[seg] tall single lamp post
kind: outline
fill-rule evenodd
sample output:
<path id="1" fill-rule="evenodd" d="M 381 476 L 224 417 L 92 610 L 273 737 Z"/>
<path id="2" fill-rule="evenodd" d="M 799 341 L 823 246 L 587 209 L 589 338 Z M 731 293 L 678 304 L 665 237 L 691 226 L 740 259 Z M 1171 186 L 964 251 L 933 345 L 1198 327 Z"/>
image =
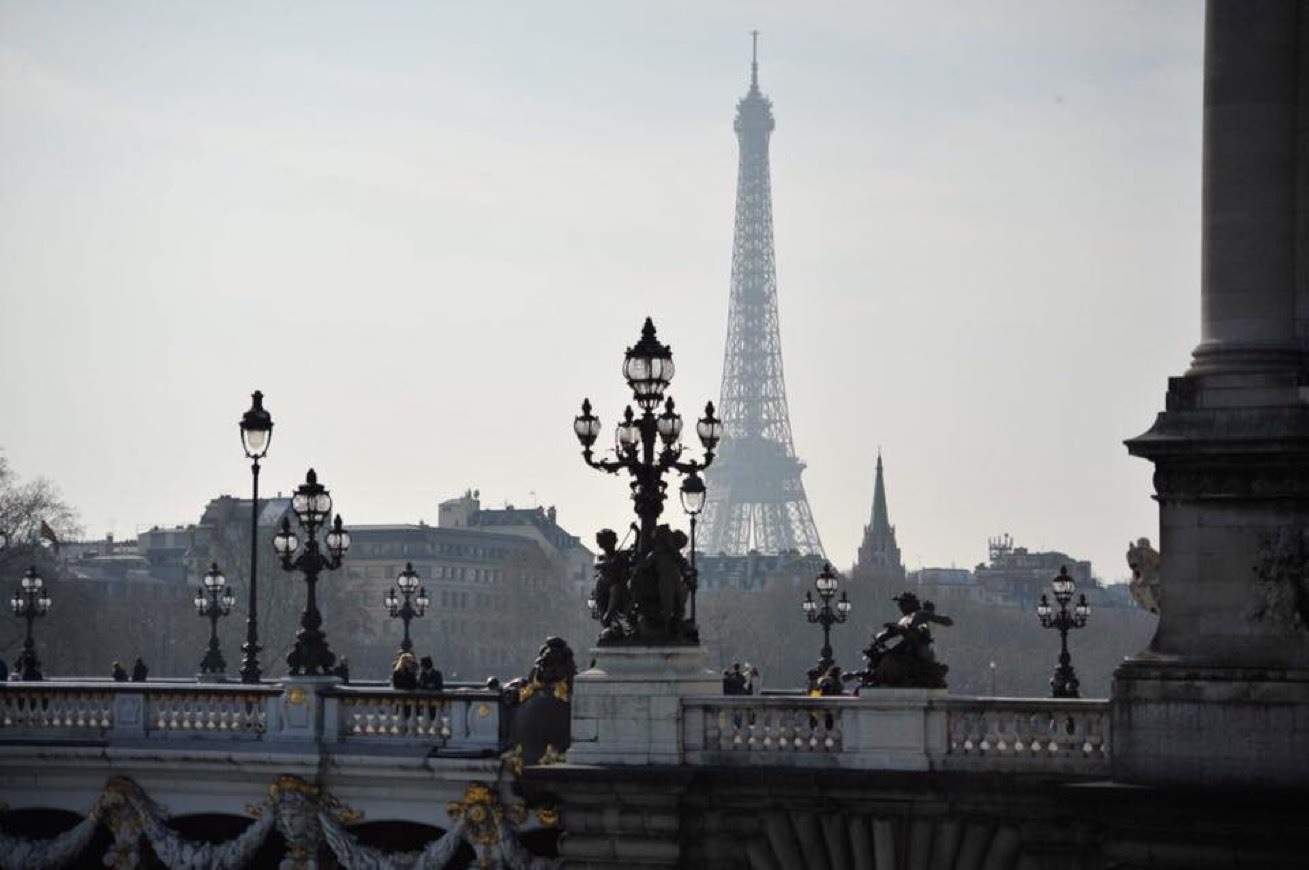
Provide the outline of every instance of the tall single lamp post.
<path id="1" fill-rule="evenodd" d="M 1046 595 L 1042 594 L 1036 611 L 1042 627 L 1058 630 L 1060 634 L 1061 650 L 1057 666 L 1051 678 L 1052 698 L 1079 698 L 1079 681 L 1075 674 L 1067 644 L 1067 635 L 1070 630 L 1083 628 L 1088 623 L 1090 610 L 1084 594 L 1080 595 L 1074 608 L 1070 611 L 1068 607 L 1076 587 L 1073 578 L 1067 574 L 1066 566 L 1062 566 L 1060 572 L 1051 582 L 1052 591 L 1058 604 L 1058 610 L 1054 610 L 1050 605 Z"/>
<path id="2" fill-rule="evenodd" d="M 811 592 L 806 591 L 805 599 L 802 603 L 802 609 L 809 623 L 819 623 L 822 627 L 824 640 L 818 667 L 821 676 L 834 664 L 833 651 L 830 642 L 830 632 L 832 625 L 845 622 L 852 608 L 846 591 L 842 590 L 840 599 L 833 606 L 832 601 L 838 585 L 838 577 L 829 562 L 815 578 L 814 585 L 819 595 L 820 601 L 814 601 Z"/>
<path id="3" fill-rule="evenodd" d="M 400 618 L 403 623 L 403 637 L 400 648 L 400 653 L 411 653 L 413 645 L 410 635 L 410 623 L 412 619 L 423 616 L 430 601 L 424 588 L 419 585 L 419 578 L 411 563 L 406 563 L 405 568 L 397 575 L 395 588 L 388 589 L 384 601 L 392 618 Z"/>
<path id="4" fill-rule="evenodd" d="M 240 674 L 243 683 L 259 683 L 262 677 L 258 655 L 261 650 L 258 640 L 257 589 L 258 554 L 259 488 L 260 460 L 264 458 L 270 445 L 273 423 L 270 414 L 263 408 L 263 393 L 257 390 L 252 395 L 252 404 L 240 421 L 241 438 L 246 457 L 251 460 L 252 482 L 250 562 L 246 640 L 242 648 L 244 653 Z"/>
<path id="5" fill-rule="evenodd" d="M 292 508 L 306 536 L 303 546 L 291 529 L 288 518 L 283 518 L 281 529 L 274 537 L 274 548 L 285 571 L 299 571 L 303 573 L 307 588 L 307 598 L 294 646 L 286 659 L 291 675 L 330 676 L 336 656 L 330 651 L 325 634 L 321 629 L 322 619 L 316 600 L 316 585 L 321 572 L 339 568 L 350 544 L 350 535 L 343 527 L 341 517 L 336 514 L 329 531 L 324 535 L 325 553 L 316 536 L 331 514 L 332 502 L 329 491 L 318 483 L 316 472 L 312 468 L 307 471 L 306 482 L 298 487 L 292 498 Z"/>
<path id="6" fill-rule="evenodd" d="M 219 570 L 216 563 L 211 563 L 211 569 L 202 577 L 202 585 L 197 590 L 194 602 L 198 615 L 209 619 L 211 624 L 211 633 L 206 654 L 200 663 L 200 675 L 202 680 L 222 682 L 226 680 L 226 662 L 221 652 L 216 629 L 219 618 L 229 614 L 236 601 L 235 593 L 227 584 L 226 578 Z"/>
<path id="7" fill-rule="evenodd" d="M 680 490 L 680 497 L 683 508 L 690 518 L 690 537 L 692 582 L 690 589 L 690 618 L 693 623 L 696 619 L 696 596 L 699 584 L 696 560 L 696 539 L 697 517 L 704 508 L 706 497 L 706 489 L 704 481 L 697 471 L 693 470 L 683 478 Z"/>
<path id="8" fill-rule="evenodd" d="M 21 658 L 18 664 L 20 680 L 40 679 L 40 662 L 36 655 L 33 631 L 33 624 L 36 619 L 46 615 L 52 603 L 49 591 L 45 587 L 43 579 L 32 565 L 25 573 L 11 599 L 11 608 L 15 616 L 26 619 L 26 633 Z"/>
<path id="9" fill-rule="evenodd" d="M 706 405 L 705 416 L 698 420 L 696 429 L 704 451 L 704 460 L 683 460 L 684 447 L 680 442 L 683 421 L 672 399 L 664 396 L 675 372 L 671 349 L 659 341 L 651 318 L 646 318 L 639 343 L 626 350 L 622 372 L 641 412 L 638 418 L 629 404 L 616 428 L 614 459 L 596 459 L 592 450 L 602 426 L 588 399 L 582 402 L 582 414 L 574 418 L 574 431 L 582 447 L 582 454 L 587 466 L 612 474 L 627 472 L 631 477 L 632 500 L 639 522 L 633 562 L 636 572 L 650 572 L 660 544 L 655 537 L 665 498 L 665 474 L 674 470 L 683 475 L 700 472 L 712 465 L 717 446 L 723 434 L 723 424 L 715 416 L 712 401 Z M 648 597 L 636 603 L 636 635 L 639 640 L 658 643 L 698 643 L 698 633 L 692 620 L 679 621 L 675 605 Z M 662 404 L 663 413 L 654 413 Z"/>

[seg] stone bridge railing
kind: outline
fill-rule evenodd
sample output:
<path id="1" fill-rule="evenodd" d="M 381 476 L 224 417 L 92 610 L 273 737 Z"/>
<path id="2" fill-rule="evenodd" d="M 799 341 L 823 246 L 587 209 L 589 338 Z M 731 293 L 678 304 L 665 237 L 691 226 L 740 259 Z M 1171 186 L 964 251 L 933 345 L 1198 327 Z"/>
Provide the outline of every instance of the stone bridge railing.
<path id="1" fill-rule="evenodd" d="M 1037 771 L 1097 777 L 1109 773 L 1110 717 L 1107 701 L 957 697 L 930 690 L 876 690 L 858 697 L 748 696 L 687 697 L 681 701 L 681 756 L 684 763 L 906 770 Z M 507 747 L 507 712 L 497 692 L 465 689 L 441 692 L 399 692 L 388 688 L 319 684 L 306 691 L 302 680 L 279 685 L 72 682 L 8 683 L 0 691 L 0 744 L 71 743 L 82 745 L 127 745 L 222 741 L 237 750 L 245 743 L 302 743 L 357 755 L 406 749 L 456 757 L 490 756 Z"/>
<path id="2" fill-rule="evenodd" d="M 815 767 L 859 769 L 1043 772 L 1094 777 L 1109 775 L 1110 715 L 1108 701 L 953 697 L 931 690 L 875 690 L 858 697 L 748 696 L 685 698 L 682 702 L 682 741 L 685 758 L 691 764 Z"/>
<path id="3" fill-rule="evenodd" d="M 455 755 L 494 754 L 504 743 L 502 708 L 499 693 L 492 691 L 399 692 L 389 688 L 318 685 L 308 692 L 300 681 L 259 685 L 227 684 L 50 682 L 6 683 L 0 690 L 0 744 L 44 742 L 108 745 L 147 742 L 223 740 L 232 743 L 307 740 L 366 752 L 368 748 L 424 746 Z"/>

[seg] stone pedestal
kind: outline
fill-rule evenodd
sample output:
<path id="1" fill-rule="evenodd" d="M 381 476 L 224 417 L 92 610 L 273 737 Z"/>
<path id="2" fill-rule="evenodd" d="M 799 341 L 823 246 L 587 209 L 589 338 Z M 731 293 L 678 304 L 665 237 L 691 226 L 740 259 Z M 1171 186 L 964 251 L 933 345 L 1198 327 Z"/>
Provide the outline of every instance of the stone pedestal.
<path id="1" fill-rule="evenodd" d="M 1132 454 L 1152 460 L 1160 523 L 1160 621 L 1149 648 L 1117 670 L 1113 692 L 1114 777 L 1138 782 L 1190 784 L 1302 784 L 1309 779 L 1309 696 L 1304 675 L 1309 672 L 1309 293 L 1309 241 L 1303 216 L 1309 208 L 1309 140 L 1303 124 L 1309 105 L 1304 83 L 1309 64 L 1309 13 L 1295 0 L 1212 0 L 1208 8 L 1204 96 L 1202 331 L 1190 371 L 1169 381 L 1166 406 L 1149 431 L 1127 443 Z"/>
<path id="2" fill-rule="evenodd" d="M 282 679 L 282 693 L 273 706 L 274 721 L 269 723 L 269 736 L 275 740 L 306 741 L 321 741 L 325 735 L 325 729 L 335 732 L 336 722 L 325 722 L 324 711 L 326 706 L 323 694 L 340 683 L 339 677 L 331 676 L 289 676 Z"/>
<path id="3" fill-rule="evenodd" d="M 1309 779 L 1309 669 L 1279 670 L 1180 666 L 1174 662 L 1153 662 L 1140 657 L 1123 665 L 1115 675 L 1112 712 L 1114 778 L 1130 782 L 1302 788 Z"/>
<path id="4" fill-rule="evenodd" d="M 620 647 L 598 647 L 591 650 L 596 666 L 576 676 L 572 706 L 572 743 L 567 755 L 570 764 L 603 765 L 677 765 L 683 757 L 680 699 L 690 696 L 721 694 L 721 678 L 705 667 L 706 653 L 701 646 L 624 646 Z"/>

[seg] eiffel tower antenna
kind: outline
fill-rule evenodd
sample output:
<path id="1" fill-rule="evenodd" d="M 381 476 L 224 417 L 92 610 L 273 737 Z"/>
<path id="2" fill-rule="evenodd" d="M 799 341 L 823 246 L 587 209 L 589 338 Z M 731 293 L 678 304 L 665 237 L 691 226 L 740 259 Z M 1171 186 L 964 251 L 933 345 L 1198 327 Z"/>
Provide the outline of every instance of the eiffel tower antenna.
<path id="1" fill-rule="evenodd" d="M 771 554 L 794 550 L 804 554 L 824 555 L 801 479 L 804 466 L 793 449 L 783 372 L 778 314 L 768 143 L 775 125 L 770 102 L 758 89 L 757 31 L 752 33 L 751 87 L 738 104 L 734 127 L 740 148 L 728 323 L 721 391 L 721 416 L 726 430 L 718 460 L 707 474 L 707 499 L 703 522 L 703 551 L 711 554 L 744 555 L 753 550 Z"/>
<path id="2" fill-rule="evenodd" d="M 751 30 L 752 40 L 751 86 L 751 90 L 758 90 L 758 71 L 757 50 L 759 30 Z"/>

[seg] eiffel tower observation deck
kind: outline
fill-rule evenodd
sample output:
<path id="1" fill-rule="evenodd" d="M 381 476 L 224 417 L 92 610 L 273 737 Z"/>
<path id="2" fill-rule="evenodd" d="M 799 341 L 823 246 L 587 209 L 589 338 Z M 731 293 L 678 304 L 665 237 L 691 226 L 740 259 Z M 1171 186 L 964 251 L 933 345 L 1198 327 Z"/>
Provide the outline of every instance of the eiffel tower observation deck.
<path id="1" fill-rule="evenodd" d="M 738 102 L 734 127 L 739 141 L 739 164 L 728 327 L 721 388 L 721 415 L 726 430 L 719 459 L 708 476 L 708 494 L 703 523 L 702 550 L 711 554 L 744 555 L 752 550 L 770 554 L 791 551 L 822 556 L 822 546 L 801 479 L 804 464 L 794 452 L 785 388 L 779 326 L 768 144 L 775 125 L 770 100 L 761 93 L 758 82 L 757 36 L 755 32 L 749 92 Z"/>

